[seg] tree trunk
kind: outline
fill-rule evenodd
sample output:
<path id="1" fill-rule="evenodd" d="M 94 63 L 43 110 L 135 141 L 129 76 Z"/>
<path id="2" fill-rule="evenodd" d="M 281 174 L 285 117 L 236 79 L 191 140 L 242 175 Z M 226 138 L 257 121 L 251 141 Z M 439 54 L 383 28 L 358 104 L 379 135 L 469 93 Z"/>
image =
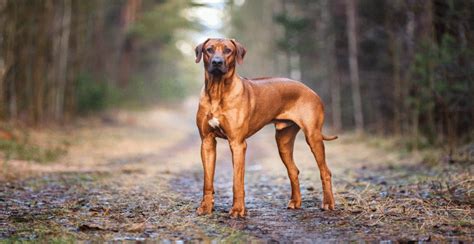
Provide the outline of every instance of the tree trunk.
<path id="1" fill-rule="evenodd" d="M 5 16 L 0 16 L 0 34 L 7 38 L 0 38 L 0 119 L 6 119 L 6 110 L 5 106 L 6 102 L 6 77 L 9 66 L 7 62 L 6 53 L 8 51 L 7 47 L 8 43 L 8 33 L 7 29 L 8 21 L 8 14 L 3 15 Z M 0 0 L 0 12 L 4 14 L 7 10 L 7 0 Z"/>
<path id="2" fill-rule="evenodd" d="M 284 76 L 291 77 L 292 72 L 291 51 L 287 48 L 283 51 L 285 52 L 286 70 L 286 75 Z M 281 1 L 282 5 L 282 14 L 286 16 L 288 11 L 287 1 L 283 0 Z M 288 35 L 286 32 L 285 35 Z"/>
<path id="3" fill-rule="evenodd" d="M 426 135 L 430 137 L 433 136 L 443 136 L 443 133 L 435 133 L 436 127 L 434 113 L 435 99 L 433 95 L 434 87 L 434 62 L 431 58 L 427 62 L 427 79 L 428 84 L 422 89 L 426 89 L 430 92 L 423 99 L 423 104 L 421 104 L 419 100 L 419 107 L 415 108 L 419 111 L 414 111 L 414 116 L 418 116 L 412 120 L 418 119 L 424 115 L 425 115 L 426 122 L 424 124 Z M 429 44 L 423 52 L 433 52 L 435 41 L 434 35 L 433 2 L 432 0 L 426 0 L 421 5 L 422 9 L 420 17 L 420 41 Z M 419 128 L 414 128 L 416 126 L 418 126 L 419 121 L 415 125 L 413 123 L 413 130 L 419 131 Z M 423 114 L 420 110 L 422 106 L 427 111 Z M 414 99 L 420 100 L 418 97 Z"/>
<path id="4" fill-rule="evenodd" d="M 325 78 L 326 82 L 329 82 L 331 102 L 332 127 L 338 133 L 342 128 L 341 100 L 340 93 L 340 81 L 338 75 L 336 74 L 335 37 L 333 28 L 332 23 L 333 23 L 330 2 L 329 0 L 323 0 L 321 3 L 322 12 L 321 10 L 321 19 L 323 30 L 323 35 L 326 37 L 324 41 L 325 45 L 323 48 L 325 62 L 322 62 L 325 67 L 326 73 Z"/>
<path id="5" fill-rule="evenodd" d="M 401 127 L 401 105 L 402 101 L 401 90 L 401 79 L 400 75 L 401 71 L 401 64 L 400 59 L 401 45 L 400 40 L 398 37 L 399 33 L 389 24 L 393 21 L 391 14 L 390 17 L 386 17 L 386 27 L 389 39 L 388 41 L 389 53 L 391 57 L 392 73 L 392 81 L 394 86 L 393 93 L 393 116 L 393 129 L 395 134 L 400 135 L 402 130 Z"/>
<path id="6" fill-rule="evenodd" d="M 353 104 L 354 108 L 354 115 L 356 131 L 359 133 L 363 132 L 364 127 L 364 123 L 361 98 L 359 76 L 357 53 L 356 15 L 356 8 L 357 0 L 346 0 L 346 9 L 347 27 L 347 31 L 349 50 L 349 66 Z"/>
<path id="7" fill-rule="evenodd" d="M 430 49 L 433 49 L 433 44 L 434 46 L 436 41 L 434 35 L 434 22 L 433 13 L 434 15 L 433 0 L 427 0 L 426 3 L 426 12 L 427 30 L 426 37 L 430 44 Z M 442 137 L 444 136 L 444 133 L 436 133 L 435 110 L 435 102 L 436 100 L 433 94 L 432 96 L 431 94 L 430 99 L 433 102 L 432 107 L 428 108 L 427 115 L 428 135 L 433 137 L 439 139 L 439 141 L 443 141 Z M 430 59 L 428 62 L 429 76 L 429 89 L 432 95 L 435 90 L 434 83 L 434 65 L 435 67 L 434 61 Z"/>
<path id="8" fill-rule="evenodd" d="M 401 114 L 400 112 L 401 120 L 401 132 L 404 134 L 409 131 L 409 113 L 410 109 L 408 100 L 410 89 L 412 85 L 412 67 L 414 58 L 415 44 L 415 24 L 416 26 L 415 16 L 413 2 L 408 4 L 406 11 L 407 17 L 407 23 L 405 29 L 406 38 L 405 43 L 405 57 L 404 72 L 402 80 L 401 88 L 401 92 L 402 100 L 400 105 L 401 107 Z"/>
<path id="9" fill-rule="evenodd" d="M 63 0 L 63 13 L 61 21 L 61 30 L 59 50 L 59 62 L 57 79 L 58 83 L 58 89 L 55 107 L 55 116 L 58 121 L 63 120 L 64 108 L 64 99 L 65 91 L 67 80 L 67 68 L 68 60 L 70 28 L 71 14 L 71 0 Z"/>
<path id="10" fill-rule="evenodd" d="M 342 118 L 341 107 L 340 86 L 340 77 L 336 76 L 337 75 L 332 75 L 331 82 L 331 88 L 332 108 L 332 115 L 333 129 L 337 132 L 342 130 Z"/>

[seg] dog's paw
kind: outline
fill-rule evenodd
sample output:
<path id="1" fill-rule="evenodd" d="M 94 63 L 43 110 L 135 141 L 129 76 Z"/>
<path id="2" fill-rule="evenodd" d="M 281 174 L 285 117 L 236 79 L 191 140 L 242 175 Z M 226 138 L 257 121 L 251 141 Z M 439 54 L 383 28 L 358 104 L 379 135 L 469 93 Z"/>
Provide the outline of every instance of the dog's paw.
<path id="1" fill-rule="evenodd" d="M 297 209 L 301 208 L 301 200 L 297 200 L 291 199 L 288 204 L 287 208 L 290 209 Z"/>
<path id="2" fill-rule="evenodd" d="M 211 214 L 213 210 L 213 204 L 211 203 L 202 202 L 200 207 L 196 210 L 196 212 L 198 215 L 202 215 Z"/>
<path id="3" fill-rule="evenodd" d="M 199 207 L 196 211 L 197 215 L 202 215 L 211 214 L 212 212 L 212 208 L 204 207 L 200 206 L 202 207 Z"/>
<path id="4" fill-rule="evenodd" d="M 328 200 L 324 199 L 322 204 L 321 205 L 321 209 L 326 211 L 330 210 L 334 210 L 335 208 L 335 204 L 333 199 Z"/>
<path id="5" fill-rule="evenodd" d="M 237 218 L 239 217 L 244 218 L 246 214 L 246 210 L 245 207 L 232 207 L 232 208 L 229 212 L 231 218 Z"/>

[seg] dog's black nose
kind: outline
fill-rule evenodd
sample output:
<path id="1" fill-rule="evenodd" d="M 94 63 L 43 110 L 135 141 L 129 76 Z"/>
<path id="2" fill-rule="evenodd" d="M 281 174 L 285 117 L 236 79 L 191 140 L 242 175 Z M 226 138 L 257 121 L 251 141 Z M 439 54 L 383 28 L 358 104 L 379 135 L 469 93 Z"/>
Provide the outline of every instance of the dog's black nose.
<path id="1" fill-rule="evenodd" d="M 214 57 L 211 61 L 212 65 L 215 66 L 219 66 L 223 65 L 223 59 L 219 57 Z"/>

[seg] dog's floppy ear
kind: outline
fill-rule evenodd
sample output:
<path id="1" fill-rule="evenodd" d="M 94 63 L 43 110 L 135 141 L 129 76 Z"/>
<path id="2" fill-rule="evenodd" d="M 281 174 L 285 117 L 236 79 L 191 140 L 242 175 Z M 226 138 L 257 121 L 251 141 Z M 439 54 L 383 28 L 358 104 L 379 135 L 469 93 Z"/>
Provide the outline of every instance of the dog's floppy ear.
<path id="1" fill-rule="evenodd" d="M 236 49 L 236 58 L 237 62 L 239 65 L 243 63 L 243 60 L 246 53 L 246 49 L 238 42 L 233 39 L 231 39 L 231 42 L 235 45 Z"/>
<path id="2" fill-rule="evenodd" d="M 210 39 L 208 38 L 207 40 L 200 44 L 195 48 L 196 59 L 195 60 L 196 63 L 199 63 L 202 57 L 203 48 L 204 46 Z"/>

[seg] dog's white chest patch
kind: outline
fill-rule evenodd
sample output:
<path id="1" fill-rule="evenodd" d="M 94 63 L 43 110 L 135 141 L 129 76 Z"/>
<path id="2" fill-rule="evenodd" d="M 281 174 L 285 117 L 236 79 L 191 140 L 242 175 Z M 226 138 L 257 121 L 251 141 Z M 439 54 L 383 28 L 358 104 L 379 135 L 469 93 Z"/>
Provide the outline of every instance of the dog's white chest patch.
<path id="1" fill-rule="evenodd" d="M 208 121 L 208 123 L 211 127 L 217 129 L 215 128 L 219 128 L 220 124 L 217 118 L 214 117 Z"/>

